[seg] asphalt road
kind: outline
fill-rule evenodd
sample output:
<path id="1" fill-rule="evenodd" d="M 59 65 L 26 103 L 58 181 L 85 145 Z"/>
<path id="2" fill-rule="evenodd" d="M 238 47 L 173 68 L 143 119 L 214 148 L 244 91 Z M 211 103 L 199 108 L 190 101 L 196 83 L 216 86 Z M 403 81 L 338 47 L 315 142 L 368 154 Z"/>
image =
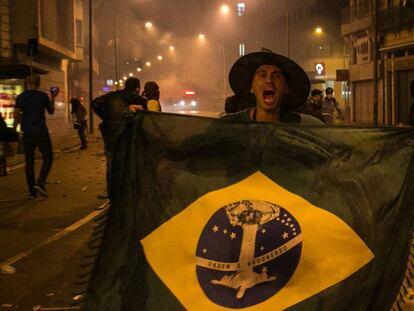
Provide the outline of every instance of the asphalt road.
<path id="1" fill-rule="evenodd" d="M 91 254 L 87 246 L 96 223 L 93 219 L 104 213 L 106 208 L 100 209 L 106 202 L 96 197 L 104 192 L 105 184 L 105 159 L 103 153 L 102 142 L 99 138 L 91 137 L 90 148 L 81 152 L 77 147 L 56 155 L 46 186 L 49 192 L 49 198 L 29 199 L 23 166 L 19 165 L 10 171 L 8 176 L 0 178 L 0 269 L 4 269 L 0 276 L 0 310 L 34 310 L 38 309 L 57 307 L 72 307 L 73 298 L 85 287 L 74 283 L 84 279 L 78 278 L 92 267 L 80 267 L 91 260 L 85 261 L 84 256 Z M 4 274 L 11 268 L 16 270 L 11 274 Z M 40 168 L 40 162 L 36 162 L 36 169 Z"/>

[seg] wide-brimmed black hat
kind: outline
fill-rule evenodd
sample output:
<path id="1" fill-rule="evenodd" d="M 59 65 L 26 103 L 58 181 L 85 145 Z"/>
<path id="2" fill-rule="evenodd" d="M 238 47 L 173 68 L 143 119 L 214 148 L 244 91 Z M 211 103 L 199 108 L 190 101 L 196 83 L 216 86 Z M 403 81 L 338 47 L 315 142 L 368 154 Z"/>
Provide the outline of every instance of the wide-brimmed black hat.
<path id="1" fill-rule="evenodd" d="M 310 89 L 310 82 L 308 77 L 304 70 L 296 63 L 287 57 L 274 53 L 266 51 L 267 52 L 258 52 L 247 54 L 237 60 L 232 67 L 229 74 L 229 83 L 234 93 L 243 96 L 248 96 L 251 90 L 251 85 L 254 74 L 259 66 L 264 65 L 274 65 L 278 67 L 282 70 L 289 87 L 289 92 L 285 97 L 283 101 L 282 106 L 284 109 L 291 110 L 303 104 L 308 97 Z"/>

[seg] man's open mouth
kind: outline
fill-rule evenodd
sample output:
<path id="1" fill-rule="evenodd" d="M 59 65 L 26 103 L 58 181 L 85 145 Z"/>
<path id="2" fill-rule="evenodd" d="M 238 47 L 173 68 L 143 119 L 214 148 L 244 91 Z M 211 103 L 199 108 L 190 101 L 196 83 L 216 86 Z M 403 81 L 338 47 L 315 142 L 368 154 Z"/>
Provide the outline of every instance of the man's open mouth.
<path id="1" fill-rule="evenodd" d="M 270 90 L 265 90 L 263 93 L 263 97 L 265 102 L 268 103 L 272 103 L 274 99 L 275 95 L 275 91 L 272 89 L 268 89 Z"/>

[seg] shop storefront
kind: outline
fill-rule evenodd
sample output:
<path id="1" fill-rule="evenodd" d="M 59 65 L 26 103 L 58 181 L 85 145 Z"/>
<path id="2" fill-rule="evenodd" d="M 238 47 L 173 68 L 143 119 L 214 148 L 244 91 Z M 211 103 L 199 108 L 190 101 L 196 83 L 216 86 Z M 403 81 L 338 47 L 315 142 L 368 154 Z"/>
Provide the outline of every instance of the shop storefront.
<path id="1" fill-rule="evenodd" d="M 24 79 L 0 79 L 0 113 L 7 125 L 7 126 L 12 127 L 14 122 L 14 118 L 15 102 L 17 96 L 24 91 Z"/>

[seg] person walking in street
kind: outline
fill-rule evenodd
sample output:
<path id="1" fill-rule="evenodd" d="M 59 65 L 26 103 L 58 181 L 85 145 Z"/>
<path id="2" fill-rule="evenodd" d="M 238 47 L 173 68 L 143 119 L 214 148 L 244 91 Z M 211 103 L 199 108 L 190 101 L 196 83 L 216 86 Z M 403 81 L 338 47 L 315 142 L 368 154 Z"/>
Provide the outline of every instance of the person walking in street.
<path id="1" fill-rule="evenodd" d="M 18 96 L 16 100 L 15 118 L 14 129 L 20 122 L 23 134 L 23 141 L 25 156 L 25 168 L 28 187 L 29 188 L 30 198 L 34 198 L 39 194 L 47 198 L 48 193 L 45 187 L 46 180 L 52 166 L 53 158 L 53 154 L 51 141 L 48 130 L 45 117 L 45 111 L 52 116 L 55 110 L 55 99 L 59 92 L 59 88 L 55 87 L 50 89 L 51 98 L 44 92 L 39 90 L 40 82 L 40 77 L 35 75 L 26 77 L 26 90 Z M 37 147 L 42 155 L 42 163 L 40 175 L 35 183 L 35 171 L 34 167 L 35 157 L 35 151 Z"/>
<path id="2" fill-rule="evenodd" d="M 147 107 L 149 111 L 156 111 L 161 112 L 162 110 L 161 106 L 159 101 L 160 95 L 159 85 L 154 81 L 149 81 L 145 83 L 143 93 L 142 91 L 142 95 L 146 100 L 147 98 Z"/>
<path id="3" fill-rule="evenodd" d="M 252 121 L 260 122 L 285 123 L 294 123 L 314 125 L 324 125 L 321 121 L 311 116 L 294 112 L 292 111 L 299 106 L 303 105 L 309 94 L 310 84 L 309 78 L 303 69 L 291 59 L 267 50 L 267 51 L 258 52 L 247 54 L 238 59 L 232 67 L 230 71 L 229 78 L 230 85 L 235 94 L 246 97 L 253 93 L 256 99 L 256 107 L 247 109 L 237 113 L 224 115 L 222 119 L 247 122 Z"/>
<path id="4" fill-rule="evenodd" d="M 331 87 L 327 87 L 325 91 L 325 97 L 322 106 L 322 113 L 324 122 L 328 125 L 331 126 L 335 125 L 337 119 L 341 120 L 343 117 L 342 118 L 342 113 L 339 107 L 339 105 L 333 94 L 335 92 L 334 91 Z"/>
<path id="5" fill-rule="evenodd" d="M 107 195 L 99 196 L 102 197 L 110 198 L 112 189 L 111 184 L 111 176 L 112 162 L 115 150 L 117 133 L 122 119 L 125 115 L 132 114 L 139 110 L 147 110 L 147 100 L 140 95 L 140 79 L 132 77 L 125 80 L 125 88 L 122 90 L 108 93 L 93 100 L 92 105 L 94 111 L 102 120 L 99 126 L 103 139 L 107 168 L 106 172 L 107 188 Z"/>
<path id="6" fill-rule="evenodd" d="M 306 100 L 305 104 L 295 109 L 296 112 L 310 115 L 316 118 L 317 118 L 323 122 L 324 121 L 323 116 L 321 111 L 323 102 L 323 93 L 321 90 L 317 89 L 313 89 L 311 92 L 311 96 Z"/>
<path id="7" fill-rule="evenodd" d="M 80 149 L 82 150 L 87 149 L 87 141 L 85 132 L 87 128 L 87 120 L 86 118 L 87 114 L 87 110 L 85 106 L 79 99 L 75 98 L 71 98 L 70 102 L 71 104 L 71 111 L 73 123 L 73 128 L 77 130 L 80 140 L 81 144 Z"/>
<path id="8" fill-rule="evenodd" d="M 0 112 L 0 177 L 3 176 L 7 176 L 7 164 L 6 143 L 9 142 L 14 142 L 18 140 L 18 136 L 17 132 L 13 129 L 7 127 L 7 125 L 2 116 Z"/>

